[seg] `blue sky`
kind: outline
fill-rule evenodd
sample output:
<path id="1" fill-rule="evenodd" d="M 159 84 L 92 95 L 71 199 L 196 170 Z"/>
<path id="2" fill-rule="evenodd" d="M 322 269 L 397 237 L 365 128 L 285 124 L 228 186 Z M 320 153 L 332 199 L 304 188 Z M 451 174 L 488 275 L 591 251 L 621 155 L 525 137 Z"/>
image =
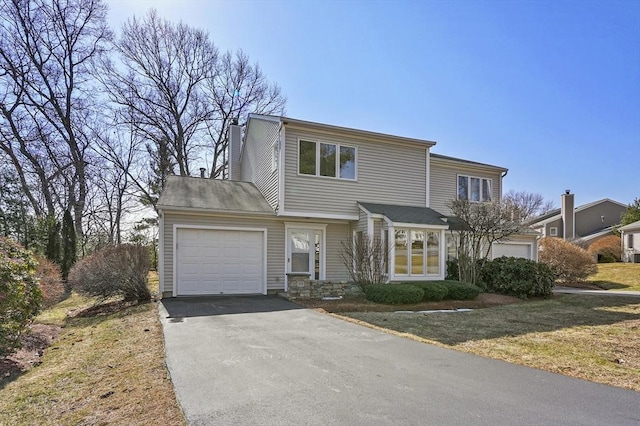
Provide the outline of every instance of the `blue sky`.
<path id="1" fill-rule="evenodd" d="M 253 61 L 258 62 L 269 79 L 278 83 L 287 97 L 287 116 L 299 119 L 436 141 L 433 152 L 510 168 L 503 188 L 539 193 L 559 206 L 560 194 L 570 188 L 578 205 L 607 197 L 626 204 L 640 196 L 640 0 L 576 1 L 273 1 L 140 1 L 106 0 L 110 7 L 110 22 L 116 31 L 128 16 L 141 16 L 152 6 L 165 18 L 205 29 L 221 50 L 243 49 Z"/>

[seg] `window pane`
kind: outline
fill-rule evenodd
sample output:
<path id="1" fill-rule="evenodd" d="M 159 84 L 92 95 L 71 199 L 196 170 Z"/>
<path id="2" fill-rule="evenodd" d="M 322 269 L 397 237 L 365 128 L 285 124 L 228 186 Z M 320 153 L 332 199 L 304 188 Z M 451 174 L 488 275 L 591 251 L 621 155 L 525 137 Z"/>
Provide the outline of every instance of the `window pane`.
<path id="1" fill-rule="evenodd" d="M 463 200 L 467 200 L 468 198 L 468 177 L 464 176 L 458 176 L 458 199 Z"/>
<path id="2" fill-rule="evenodd" d="M 321 231 L 316 230 L 314 233 L 314 244 L 315 260 L 314 265 L 315 263 L 315 269 L 314 276 L 316 280 L 320 280 L 320 255 L 321 251 L 320 244 L 321 246 L 322 235 Z"/>
<path id="3" fill-rule="evenodd" d="M 407 230 L 395 230 L 395 274 L 407 274 L 408 270 L 408 261 Z"/>
<path id="4" fill-rule="evenodd" d="M 291 272 L 310 272 L 310 246 L 309 231 L 291 231 Z"/>
<path id="5" fill-rule="evenodd" d="M 340 178 L 349 179 L 355 179 L 355 148 L 349 147 L 340 147 Z"/>
<path id="6" fill-rule="evenodd" d="M 470 201 L 480 201 L 480 179 L 478 178 L 471 178 L 471 190 Z"/>
<path id="7" fill-rule="evenodd" d="M 411 231 L 411 274 L 416 275 L 424 275 L 424 231 Z"/>
<path id="8" fill-rule="evenodd" d="M 336 145 L 320 143 L 320 175 L 323 176 L 336 177 Z"/>
<path id="9" fill-rule="evenodd" d="M 439 274 L 439 254 L 440 250 L 439 245 L 439 237 L 438 233 L 434 232 L 427 232 L 427 274 Z"/>
<path id="10" fill-rule="evenodd" d="M 311 141 L 302 141 L 301 139 L 299 149 L 299 174 L 305 174 L 316 175 L 316 143 Z"/>
<path id="11" fill-rule="evenodd" d="M 491 201 L 491 181 L 487 179 L 483 179 L 482 182 L 482 200 L 485 201 Z"/>

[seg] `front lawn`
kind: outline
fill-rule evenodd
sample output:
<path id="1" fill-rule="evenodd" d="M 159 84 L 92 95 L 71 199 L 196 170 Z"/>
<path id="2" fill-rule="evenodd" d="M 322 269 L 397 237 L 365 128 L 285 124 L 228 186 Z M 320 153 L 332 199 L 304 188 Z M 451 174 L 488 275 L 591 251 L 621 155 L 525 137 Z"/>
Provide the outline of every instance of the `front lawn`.
<path id="1" fill-rule="evenodd" d="M 621 290 L 640 291 L 640 264 L 634 263 L 603 263 L 598 265 L 598 272 L 588 278 L 586 282 L 607 290 L 612 289 Z"/>
<path id="2" fill-rule="evenodd" d="M 640 299 L 620 296 L 596 296 L 562 295 L 550 299 L 516 303 L 459 313 L 431 313 L 427 314 L 380 312 L 354 312 L 341 314 L 354 320 L 400 333 L 406 333 L 415 338 L 449 348 L 597 382 L 640 391 Z"/>
<path id="3" fill-rule="evenodd" d="M 184 425 L 185 421 L 178 405 L 164 362 L 164 345 L 156 302 L 130 306 L 119 303 L 104 305 L 96 309 L 93 300 L 74 296 L 43 312 L 34 323 L 40 326 L 61 326 L 58 337 L 39 360 L 39 365 L 18 376 L 0 381 L 0 424 L 108 424 L 145 425 L 149 424 Z"/>

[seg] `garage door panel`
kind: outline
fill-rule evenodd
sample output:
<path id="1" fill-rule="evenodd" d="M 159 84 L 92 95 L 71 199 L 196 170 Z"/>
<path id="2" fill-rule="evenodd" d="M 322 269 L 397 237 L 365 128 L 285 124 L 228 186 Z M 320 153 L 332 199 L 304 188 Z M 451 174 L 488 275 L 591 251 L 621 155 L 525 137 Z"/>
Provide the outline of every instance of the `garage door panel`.
<path id="1" fill-rule="evenodd" d="M 532 258 L 531 253 L 531 245 L 525 244 L 512 243 L 510 244 L 494 244 L 493 249 L 493 258 L 497 258 L 503 256 L 530 259 Z"/>
<path id="2" fill-rule="evenodd" d="M 233 294 L 247 294 L 264 293 L 264 233 L 260 231 L 252 231 L 178 228 L 177 237 L 178 246 L 176 260 L 176 286 L 178 295 Z"/>

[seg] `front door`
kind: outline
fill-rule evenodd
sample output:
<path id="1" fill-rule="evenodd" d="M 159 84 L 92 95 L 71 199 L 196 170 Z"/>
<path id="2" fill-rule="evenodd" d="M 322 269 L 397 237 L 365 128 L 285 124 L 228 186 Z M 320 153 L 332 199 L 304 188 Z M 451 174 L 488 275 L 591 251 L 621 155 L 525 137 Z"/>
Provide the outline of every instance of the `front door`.
<path id="1" fill-rule="evenodd" d="M 287 234 L 287 273 L 302 273 L 309 274 L 310 278 L 315 280 L 324 279 L 324 265 L 323 230 L 316 229 L 289 228 Z"/>

